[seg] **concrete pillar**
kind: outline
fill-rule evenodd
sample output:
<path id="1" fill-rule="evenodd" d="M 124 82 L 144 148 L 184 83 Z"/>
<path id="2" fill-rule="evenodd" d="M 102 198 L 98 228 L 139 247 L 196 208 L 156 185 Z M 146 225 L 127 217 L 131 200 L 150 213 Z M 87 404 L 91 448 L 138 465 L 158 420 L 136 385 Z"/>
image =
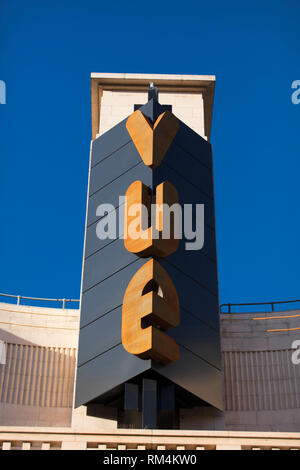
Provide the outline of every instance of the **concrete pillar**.
<path id="1" fill-rule="evenodd" d="M 67 441 L 66 442 L 62 442 L 61 450 L 86 450 L 87 446 L 87 443 L 85 442 Z"/>

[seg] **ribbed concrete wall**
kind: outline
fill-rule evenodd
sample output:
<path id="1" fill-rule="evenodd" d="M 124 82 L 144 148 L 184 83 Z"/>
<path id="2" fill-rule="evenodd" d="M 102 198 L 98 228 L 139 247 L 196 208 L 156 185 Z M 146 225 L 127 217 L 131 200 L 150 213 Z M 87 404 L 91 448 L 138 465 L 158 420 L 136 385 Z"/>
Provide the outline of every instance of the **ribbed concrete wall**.
<path id="1" fill-rule="evenodd" d="M 9 404 L 52 407 L 72 407 L 73 388 L 74 378 L 76 349 L 72 348 L 64 348 L 42 347 L 38 346 L 6 343 L 6 365 L 1 366 L 0 385 L 0 402 Z"/>
<path id="2" fill-rule="evenodd" d="M 78 327 L 79 315 L 77 310 L 23 306 L 0 303 L 0 340 L 4 341 L 6 350 L 6 363 L 0 366 L 0 422 L 7 425 L 56 426 L 71 426 L 75 363 L 78 334 Z"/>
<path id="3" fill-rule="evenodd" d="M 294 408 L 300 408 L 300 396 L 299 392 L 300 378 L 300 366 L 294 366 L 291 362 L 292 351 L 288 349 L 274 351 L 238 352 L 224 352 L 224 365 L 226 409 L 232 411 L 269 410 L 276 410 Z"/>
<path id="4" fill-rule="evenodd" d="M 222 314 L 222 344 L 224 371 L 224 381 L 225 411 L 226 428 L 234 430 L 291 431 L 300 430 L 300 365 L 294 365 L 292 361 L 292 355 L 294 351 L 292 344 L 294 340 L 300 339 L 300 314 L 299 310 L 284 312 L 240 314 Z"/>

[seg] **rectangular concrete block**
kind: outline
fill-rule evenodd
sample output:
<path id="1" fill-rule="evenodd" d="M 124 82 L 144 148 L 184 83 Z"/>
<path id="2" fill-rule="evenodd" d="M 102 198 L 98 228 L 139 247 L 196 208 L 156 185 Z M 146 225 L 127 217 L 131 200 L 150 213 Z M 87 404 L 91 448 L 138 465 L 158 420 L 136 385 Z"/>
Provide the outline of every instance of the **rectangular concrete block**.
<path id="1" fill-rule="evenodd" d="M 11 450 L 11 442 L 3 442 L 2 446 L 2 450 Z"/>
<path id="2" fill-rule="evenodd" d="M 61 446 L 61 450 L 86 450 L 87 446 L 87 444 L 86 442 L 70 441 L 63 441 Z"/>
<path id="3" fill-rule="evenodd" d="M 216 450 L 223 450 L 221 451 L 228 450 L 242 450 L 242 449 L 241 445 L 227 445 L 223 444 L 225 445 L 218 444 L 217 446 L 216 444 Z"/>
<path id="4" fill-rule="evenodd" d="M 42 443 L 41 448 L 41 450 L 50 450 L 50 443 Z"/>
<path id="5" fill-rule="evenodd" d="M 22 450 L 30 450 L 31 448 L 31 443 L 29 442 L 23 442 L 22 445 Z"/>

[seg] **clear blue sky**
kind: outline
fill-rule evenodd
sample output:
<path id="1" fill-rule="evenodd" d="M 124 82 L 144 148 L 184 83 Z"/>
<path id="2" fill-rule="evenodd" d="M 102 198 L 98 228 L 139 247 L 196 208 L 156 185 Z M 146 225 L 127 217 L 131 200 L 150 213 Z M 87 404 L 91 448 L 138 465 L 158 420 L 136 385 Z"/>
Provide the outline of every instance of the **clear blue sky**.
<path id="1" fill-rule="evenodd" d="M 261 301 L 300 298 L 299 270 L 300 236 L 299 199 L 300 141 L 299 136 L 300 106 L 291 103 L 291 82 L 300 78 L 300 5 L 297 0 L 247 1 L 192 1 L 164 0 L 160 2 L 114 1 L 0 0 L 0 78 L 7 84 L 7 105 L 0 105 L 0 204 L 1 210 L 0 261 L 0 292 L 47 297 L 79 297 L 80 285 L 90 138 L 90 72 L 103 72 L 215 74 L 217 78 L 212 133 L 214 161 L 220 293 L 221 302 Z"/>

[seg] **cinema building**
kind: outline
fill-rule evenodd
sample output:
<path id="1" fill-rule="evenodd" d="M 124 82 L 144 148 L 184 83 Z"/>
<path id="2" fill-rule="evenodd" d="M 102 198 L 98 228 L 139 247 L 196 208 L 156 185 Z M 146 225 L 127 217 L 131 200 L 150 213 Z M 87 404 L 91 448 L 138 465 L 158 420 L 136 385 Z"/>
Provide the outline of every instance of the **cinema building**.
<path id="1" fill-rule="evenodd" d="M 91 78 L 92 106 L 92 134 L 82 279 L 80 302 L 64 300 L 54 302 L 18 297 L 2 296 L 0 307 L 0 446 L 3 450 L 18 449 L 95 449 L 179 449 L 205 450 L 250 449 L 300 449 L 300 365 L 297 359 L 300 319 L 299 302 L 219 306 L 214 199 L 213 163 L 210 137 L 215 81 L 215 76 L 116 74 L 94 73 Z M 132 215 L 131 209 L 134 204 L 149 206 L 154 201 L 158 204 L 204 204 L 204 247 L 200 250 L 185 250 L 187 240 L 174 237 L 174 220 L 167 243 L 163 238 L 165 215 L 156 213 L 155 223 L 149 220 L 143 230 L 147 237 L 133 238 L 128 231 Z M 101 203 L 115 207 L 119 217 L 118 235 L 114 240 L 99 238 L 97 229 L 110 215 L 98 212 Z M 119 203 L 119 196 L 126 196 L 125 203 Z"/>

